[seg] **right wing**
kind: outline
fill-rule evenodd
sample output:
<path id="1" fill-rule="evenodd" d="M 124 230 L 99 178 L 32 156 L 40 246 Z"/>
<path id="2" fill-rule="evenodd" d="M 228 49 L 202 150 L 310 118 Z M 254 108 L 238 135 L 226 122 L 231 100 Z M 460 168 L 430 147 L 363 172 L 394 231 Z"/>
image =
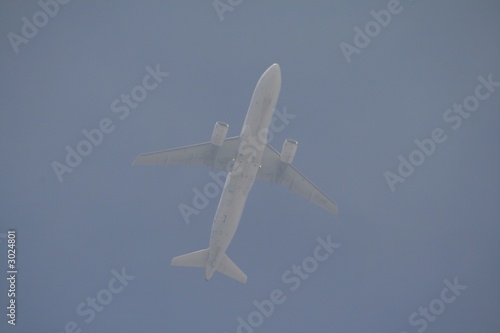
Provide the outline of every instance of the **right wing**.
<path id="1" fill-rule="evenodd" d="M 330 212 L 336 215 L 338 214 L 338 208 L 335 202 L 331 199 L 291 164 L 285 163 L 280 160 L 280 153 L 275 150 L 272 146 L 267 145 L 262 160 L 262 165 L 257 175 L 258 178 L 282 185 L 286 187 L 291 191 L 296 193 L 306 198 L 309 202 L 313 203 Z"/>
<path id="2" fill-rule="evenodd" d="M 160 151 L 145 153 L 140 155 L 134 160 L 133 165 L 163 165 L 167 166 L 172 165 L 206 165 L 217 170 L 228 170 L 228 167 L 237 153 L 240 142 L 239 136 L 225 139 L 224 143 L 220 147 L 209 142 Z"/>

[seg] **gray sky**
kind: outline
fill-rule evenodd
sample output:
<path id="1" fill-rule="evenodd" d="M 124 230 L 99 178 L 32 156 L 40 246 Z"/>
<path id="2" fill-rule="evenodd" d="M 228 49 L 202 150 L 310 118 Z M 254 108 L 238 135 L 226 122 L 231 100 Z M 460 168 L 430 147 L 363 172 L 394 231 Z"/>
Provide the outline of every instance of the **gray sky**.
<path id="1" fill-rule="evenodd" d="M 72 1 L 64 5 L 45 0 L 47 15 L 36 1 L 6 1 L 0 5 L 1 62 L 0 91 L 0 151 L 1 157 L 0 250 L 0 332 L 122 332 L 238 332 L 275 332 L 498 332 L 500 328 L 500 226 L 499 185 L 500 81 L 500 3 L 496 1 L 355 1 L 218 1 L 218 13 L 212 1 Z M 300 141 L 294 164 L 339 204 L 338 219 L 285 189 L 256 182 L 227 255 L 249 276 L 245 285 L 218 273 L 206 283 L 203 270 L 169 266 L 172 257 L 207 247 L 218 196 L 186 222 L 178 209 L 181 204 L 193 206 L 194 191 L 213 181 L 204 167 L 131 167 L 131 162 L 139 153 L 209 141 L 215 121 L 228 122 L 230 136 L 239 134 L 256 82 L 265 69 L 275 62 L 281 65 L 282 87 L 277 109 L 296 116 L 275 135 L 272 145 L 279 150 L 286 137 Z M 7 231 L 17 229 L 16 327 L 7 324 Z M 68 167 L 66 146 L 89 154 L 58 179 L 52 165 Z M 318 262 L 314 257 L 318 237 L 340 244 L 326 260 Z M 274 289 L 282 292 L 272 314 L 258 314 L 254 301 L 267 305 Z M 292 273 L 292 266 L 305 264 L 311 272 L 306 279 Z M 128 107 L 120 95 L 133 93 L 141 101 Z M 83 130 L 94 134 L 95 145 L 86 144 Z M 419 164 L 413 170 L 400 166 L 401 159 Z M 155 69 L 157 78 L 146 79 L 147 91 L 142 80 Z M 415 139 L 427 145 L 420 149 Z"/>

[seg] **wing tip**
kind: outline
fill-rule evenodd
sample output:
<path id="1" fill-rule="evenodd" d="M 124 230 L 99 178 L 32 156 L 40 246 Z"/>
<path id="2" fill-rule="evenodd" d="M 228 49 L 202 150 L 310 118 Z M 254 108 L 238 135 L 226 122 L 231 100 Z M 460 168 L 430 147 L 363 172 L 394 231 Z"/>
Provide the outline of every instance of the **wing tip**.
<path id="1" fill-rule="evenodd" d="M 338 207 L 336 203 L 334 203 L 333 214 L 337 217 L 338 217 L 339 211 Z"/>
<path id="2" fill-rule="evenodd" d="M 136 156 L 134 160 L 132 162 L 132 166 L 138 165 L 138 162 L 140 158 L 142 155 L 143 154 Z"/>

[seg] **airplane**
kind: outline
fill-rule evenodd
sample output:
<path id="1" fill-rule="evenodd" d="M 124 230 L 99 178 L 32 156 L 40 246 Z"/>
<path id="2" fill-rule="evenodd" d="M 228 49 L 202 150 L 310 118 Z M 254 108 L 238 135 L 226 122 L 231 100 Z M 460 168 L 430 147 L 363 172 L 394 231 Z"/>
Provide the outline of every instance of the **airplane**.
<path id="1" fill-rule="evenodd" d="M 175 257 L 171 261 L 172 265 L 204 268 L 207 282 L 218 271 L 242 283 L 246 283 L 247 276 L 228 256 L 226 252 L 239 224 L 248 195 L 256 179 L 261 179 L 284 186 L 304 197 L 311 202 L 336 215 L 338 211 L 337 204 L 292 165 L 299 142 L 289 139 L 285 140 L 280 153 L 266 142 L 269 128 L 281 88 L 281 71 L 279 65 L 275 63 L 264 72 L 257 83 L 239 136 L 226 138 L 229 127 L 226 123 L 218 121 L 215 125 L 210 142 L 142 154 L 134 160 L 133 165 L 185 165 L 198 164 L 205 165 L 215 170 L 226 170 L 228 173 L 214 219 L 208 248 Z"/>

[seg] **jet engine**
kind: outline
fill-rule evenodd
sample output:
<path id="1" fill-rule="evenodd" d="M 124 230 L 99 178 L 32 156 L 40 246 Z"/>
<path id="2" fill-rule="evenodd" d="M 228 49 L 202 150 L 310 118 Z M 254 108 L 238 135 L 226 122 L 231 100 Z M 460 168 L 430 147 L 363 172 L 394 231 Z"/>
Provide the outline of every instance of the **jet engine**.
<path id="1" fill-rule="evenodd" d="M 285 163 L 290 164 L 293 160 L 298 146 L 298 142 L 294 140 L 290 139 L 286 139 L 284 142 L 280 156 L 280 160 Z"/>
<path id="2" fill-rule="evenodd" d="M 216 145 L 217 146 L 222 146 L 225 140 L 229 127 L 229 125 L 223 122 L 219 121 L 215 124 L 211 139 L 212 144 Z"/>

